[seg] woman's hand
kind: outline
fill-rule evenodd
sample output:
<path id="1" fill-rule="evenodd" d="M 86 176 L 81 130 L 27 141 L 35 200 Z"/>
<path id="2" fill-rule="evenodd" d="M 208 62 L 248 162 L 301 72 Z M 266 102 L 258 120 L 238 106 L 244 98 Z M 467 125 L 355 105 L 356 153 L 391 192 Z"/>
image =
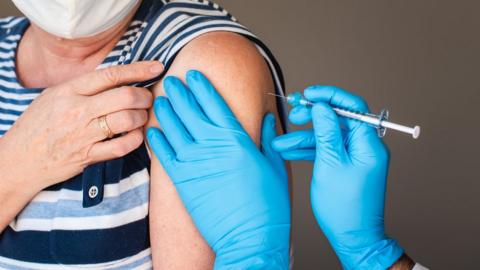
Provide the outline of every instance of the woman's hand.
<path id="1" fill-rule="evenodd" d="M 31 197 L 44 188 L 70 178 L 80 173 L 89 164 L 120 157 L 136 149 L 143 141 L 143 127 L 147 120 L 147 109 L 151 107 L 152 96 L 148 89 L 121 85 L 152 79 L 164 71 L 160 62 L 139 62 L 130 65 L 118 66 L 95 71 L 63 84 L 46 89 L 32 103 L 0 141 L 0 202 L 5 203 L 7 193 L 16 194 L 18 190 Z M 98 118 L 106 115 L 106 122 L 112 133 L 126 135 L 107 140 L 105 132 L 100 126 Z M 4 209 L 8 209 L 1 203 L 0 227 L 6 219 Z"/>

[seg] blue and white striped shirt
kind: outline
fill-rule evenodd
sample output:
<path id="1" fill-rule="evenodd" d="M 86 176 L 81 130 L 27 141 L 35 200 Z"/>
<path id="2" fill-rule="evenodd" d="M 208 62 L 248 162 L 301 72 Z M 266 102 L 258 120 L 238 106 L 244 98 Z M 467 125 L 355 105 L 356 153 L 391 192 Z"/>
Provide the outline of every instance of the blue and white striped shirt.
<path id="1" fill-rule="evenodd" d="M 9 225 L 0 235 L 0 269 L 54 269 L 77 268 L 100 269 L 151 269 L 148 218 L 149 170 L 150 160 L 144 144 L 136 150 L 124 157 L 92 165 L 86 168 L 83 173 L 40 192 Z M 214 31 L 228 31 L 242 34 L 254 43 L 269 65 L 277 93 L 283 94 L 283 80 L 280 68 L 266 46 L 218 5 L 207 1 L 183 0 L 143 0 L 134 18 L 123 36 L 98 68 L 116 65 L 122 65 L 143 60 L 160 60 L 168 68 L 174 60 L 176 55 L 185 44 L 202 34 Z M 0 137 L 5 134 L 27 107 L 44 89 L 24 88 L 18 80 L 15 67 L 16 53 L 19 42 L 30 23 L 24 18 L 9 17 L 0 20 Z M 148 82 L 141 82 L 137 85 L 149 86 L 161 79 L 160 77 Z"/>

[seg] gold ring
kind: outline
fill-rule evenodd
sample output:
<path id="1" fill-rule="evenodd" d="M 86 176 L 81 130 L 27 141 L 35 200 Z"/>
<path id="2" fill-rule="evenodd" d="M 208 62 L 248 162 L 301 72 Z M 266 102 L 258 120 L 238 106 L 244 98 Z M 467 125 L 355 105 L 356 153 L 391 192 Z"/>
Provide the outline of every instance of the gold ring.
<path id="1" fill-rule="evenodd" d="M 109 127 L 106 119 L 107 115 L 104 115 L 98 118 L 98 124 L 103 133 L 104 133 L 105 137 L 110 139 L 111 138 L 115 135 L 114 134 Z"/>

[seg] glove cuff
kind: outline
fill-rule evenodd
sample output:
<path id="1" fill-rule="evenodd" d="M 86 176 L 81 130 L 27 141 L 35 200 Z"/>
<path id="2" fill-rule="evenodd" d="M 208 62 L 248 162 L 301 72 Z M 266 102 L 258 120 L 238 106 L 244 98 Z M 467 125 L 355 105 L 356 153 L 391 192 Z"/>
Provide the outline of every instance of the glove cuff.
<path id="1" fill-rule="evenodd" d="M 401 248 L 396 240 L 387 238 L 378 242 L 374 245 L 369 247 L 367 253 L 366 251 L 365 257 L 361 259 L 358 265 L 346 269 L 353 269 L 357 270 L 364 269 L 377 269 L 382 270 L 387 269 L 391 266 L 401 257 L 404 252 L 403 248 Z"/>
<path id="2" fill-rule="evenodd" d="M 285 258 L 285 255 L 279 252 L 278 253 L 264 254 L 256 255 L 251 257 L 245 258 L 240 258 L 237 260 L 225 260 L 222 258 L 216 258 L 214 265 L 214 270 L 244 270 L 248 269 L 255 270 L 261 269 L 278 270 L 289 270 L 289 262 L 288 258 Z"/>
<path id="3" fill-rule="evenodd" d="M 244 232 L 240 235 L 231 239 L 220 248 L 215 250 L 216 254 L 216 258 L 214 266 L 214 270 L 221 269 L 280 269 L 284 270 L 288 269 L 289 263 L 289 251 L 290 225 L 286 224 L 263 228 L 248 232 Z"/>

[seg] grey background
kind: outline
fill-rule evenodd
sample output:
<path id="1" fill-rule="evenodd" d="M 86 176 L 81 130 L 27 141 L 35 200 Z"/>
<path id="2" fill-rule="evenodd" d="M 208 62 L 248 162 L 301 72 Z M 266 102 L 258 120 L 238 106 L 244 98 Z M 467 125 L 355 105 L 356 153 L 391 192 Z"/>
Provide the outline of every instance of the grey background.
<path id="1" fill-rule="evenodd" d="M 387 232 L 398 239 L 412 257 L 433 269 L 478 269 L 480 230 L 480 184 L 478 155 L 480 144 L 477 140 L 480 130 L 478 123 L 480 95 L 478 86 L 480 55 L 480 2 L 476 0 L 469 1 L 413 0 L 392 1 L 378 0 L 331 0 L 327 1 L 315 0 L 217 0 L 266 42 L 277 57 L 283 68 L 289 91 L 300 90 L 311 84 L 331 84 L 340 86 L 365 97 L 372 111 L 377 112 L 385 106 L 390 109 L 392 120 L 402 123 L 421 125 L 423 133 L 418 141 L 398 133 L 388 133 L 386 141 L 392 153 L 386 211 Z M 294 223 L 295 269 L 341 269 L 336 258 L 316 224 L 311 212 L 308 192 L 311 164 L 299 163 L 294 165 Z M 0 2 L 0 16 L 17 14 L 9 0 Z"/>

